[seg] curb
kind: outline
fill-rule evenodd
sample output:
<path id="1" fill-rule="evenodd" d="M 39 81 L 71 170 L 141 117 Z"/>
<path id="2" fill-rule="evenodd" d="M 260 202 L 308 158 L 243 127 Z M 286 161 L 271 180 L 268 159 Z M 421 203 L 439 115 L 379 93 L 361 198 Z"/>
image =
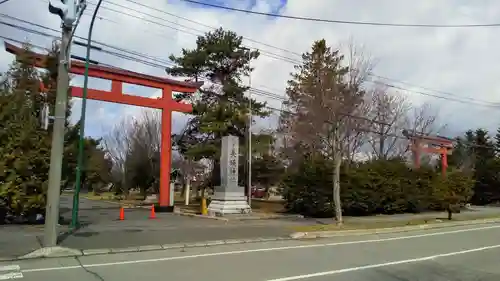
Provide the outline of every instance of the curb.
<path id="1" fill-rule="evenodd" d="M 227 222 L 230 221 L 251 221 L 268 220 L 287 219 L 302 218 L 304 217 L 300 215 L 286 216 L 280 216 L 256 217 L 252 217 L 244 218 L 246 217 L 235 218 L 231 218 L 214 216 L 202 215 L 190 213 L 180 211 L 178 212 L 173 212 L 176 214 L 182 216 L 194 217 L 208 219 L 218 220 Z"/>
<path id="2" fill-rule="evenodd" d="M 416 230 L 434 229 L 458 226 L 475 225 L 500 222 L 500 218 L 494 219 L 480 219 L 468 221 L 410 226 L 364 230 L 325 231 L 305 232 L 296 232 L 291 234 L 287 237 L 273 237 L 249 239 L 216 240 L 212 241 L 185 243 L 174 244 L 150 245 L 121 248 L 109 248 L 81 250 L 77 249 L 60 247 L 59 246 L 53 247 L 41 248 L 22 256 L 14 258 L 0 258 L 0 261 L 10 261 L 46 258 L 73 257 L 123 253 L 144 252 L 162 250 L 170 250 L 194 248 L 209 247 L 223 245 L 241 244 L 280 241 L 321 238 L 364 235 L 390 233 L 398 233 Z"/>
<path id="3" fill-rule="evenodd" d="M 369 229 L 363 230 L 348 230 L 326 231 L 298 232 L 293 233 L 289 236 L 293 239 L 306 239 L 323 238 L 336 237 L 349 236 L 368 235 L 373 234 L 396 233 L 406 232 L 411 231 L 418 230 L 435 229 L 458 226 L 477 225 L 491 223 L 496 223 L 500 222 L 500 218 L 496 218 L 494 219 L 479 219 L 466 221 L 447 223 L 426 224 L 418 225 L 397 227 L 387 228 Z"/>
<path id="4" fill-rule="evenodd" d="M 218 240 L 202 242 L 155 245 L 149 245 L 133 247 L 119 248 L 108 248 L 83 250 L 60 247 L 59 246 L 53 247 L 42 248 L 25 255 L 15 258 L 0 259 L 0 261 L 8 261 L 25 260 L 45 258 L 76 257 L 81 256 L 89 256 L 110 254 L 142 252 L 164 250 L 170 250 L 194 248 L 202 248 L 223 245 L 244 244 L 266 242 L 278 241 L 293 240 L 293 238 L 287 237 L 277 237 L 273 238 L 238 239 L 230 240 Z"/>
<path id="5" fill-rule="evenodd" d="M 228 218 L 212 216 L 207 216 L 195 214 L 182 212 L 174 212 L 174 214 L 181 216 L 193 217 L 200 218 L 209 219 L 218 220 L 226 222 L 230 221 L 229 220 Z"/>
<path id="6" fill-rule="evenodd" d="M 130 204 L 123 204 L 120 202 L 104 199 L 94 199 L 84 196 L 81 198 L 83 198 L 87 200 L 99 202 L 103 202 L 112 204 L 120 206 L 124 208 L 125 209 L 144 208 L 145 206 Z"/>
<path id="7" fill-rule="evenodd" d="M 270 215 L 272 216 L 258 217 L 246 217 L 236 218 L 232 220 L 239 221 L 245 221 L 264 220 L 277 220 L 281 219 L 284 220 L 291 219 L 304 218 L 304 216 L 300 215 L 290 215 L 286 216 L 278 215 Z"/>

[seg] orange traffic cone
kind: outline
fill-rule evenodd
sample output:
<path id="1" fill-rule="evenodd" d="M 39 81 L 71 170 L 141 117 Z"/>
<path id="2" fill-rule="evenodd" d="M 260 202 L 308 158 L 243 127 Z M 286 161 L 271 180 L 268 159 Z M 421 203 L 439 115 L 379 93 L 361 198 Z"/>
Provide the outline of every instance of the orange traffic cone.
<path id="1" fill-rule="evenodd" d="M 154 219 L 156 218 L 154 204 L 153 204 L 151 208 L 151 212 L 149 218 L 150 219 Z"/>
<path id="2" fill-rule="evenodd" d="M 120 208 L 119 220 L 124 220 L 125 218 L 124 213 L 124 209 L 125 208 L 121 207 Z"/>

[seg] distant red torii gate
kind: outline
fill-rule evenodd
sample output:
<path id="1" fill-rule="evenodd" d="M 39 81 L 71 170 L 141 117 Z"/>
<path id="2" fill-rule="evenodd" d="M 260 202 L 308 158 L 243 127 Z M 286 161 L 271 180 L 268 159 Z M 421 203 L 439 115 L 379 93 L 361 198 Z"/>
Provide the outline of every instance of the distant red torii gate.
<path id="1" fill-rule="evenodd" d="M 415 168 L 419 169 L 420 165 L 420 157 L 422 152 L 438 154 L 441 155 L 442 172 L 442 176 L 445 177 L 448 165 L 448 161 L 447 156 L 452 153 L 453 145 L 453 141 L 452 139 L 440 136 L 431 136 L 411 133 L 406 130 L 403 130 L 403 135 L 408 138 L 411 142 L 411 150 L 413 154 L 413 159 Z"/>
<path id="2" fill-rule="evenodd" d="M 204 84 L 201 82 L 194 83 L 178 81 L 172 79 L 162 78 L 147 75 L 122 69 L 94 65 L 90 65 L 88 75 L 90 77 L 105 79 L 111 81 L 111 91 L 107 91 L 92 89 L 88 89 L 87 98 L 89 99 L 145 107 L 158 109 L 162 109 L 162 128 L 160 162 L 160 183 L 159 206 L 156 211 L 168 211 L 172 210 L 170 194 L 171 147 L 171 127 L 172 111 L 182 112 L 187 113 L 192 111 L 192 105 L 178 102 L 172 99 L 172 92 L 193 93 Z M 162 97 L 155 99 L 131 95 L 123 93 L 123 83 L 139 85 L 153 88 L 162 89 Z M 85 67 L 84 63 L 77 61 L 71 61 L 70 73 L 84 75 Z M 35 67 L 46 68 L 46 55 L 35 53 L 30 54 L 35 58 Z M 5 42 L 6 51 L 15 55 L 20 54 L 25 51 L 21 48 Z M 83 88 L 73 86 L 71 92 L 72 97 L 83 97 Z"/>

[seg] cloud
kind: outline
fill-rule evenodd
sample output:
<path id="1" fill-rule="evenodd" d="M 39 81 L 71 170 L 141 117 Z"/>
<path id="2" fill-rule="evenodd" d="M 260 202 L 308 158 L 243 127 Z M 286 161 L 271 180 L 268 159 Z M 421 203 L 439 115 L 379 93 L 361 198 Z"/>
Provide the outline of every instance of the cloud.
<path id="1" fill-rule="evenodd" d="M 352 38 L 358 43 L 363 45 L 378 62 L 375 74 L 438 90 L 449 92 L 455 95 L 494 102 L 500 102 L 500 81 L 497 77 L 500 66 L 496 63 L 500 58 L 498 28 L 404 28 L 335 24 L 291 20 L 273 17 L 258 16 L 198 6 L 178 0 L 152 0 L 139 2 L 157 9 L 201 23 L 201 25 L 134 4 L 126 0 L 110 0 L 104 2 L 95 25 L 94 40 L 167 60 L 170 54 L 178 54 L 182 48 L 193 48 L 197 35 L 219 26 L 236 31 L 239 35 L 275 46 L 280 50 L 245 39 L 246 46 L 261 50 L 262 56 L 251 65 L 256 69 L 252 75 L 252 86 L 284 96 L 284 89 L 294 64 L 274 57 L 278 55 L 293 61 L 301 61 L 299 54 L 308 51 L 314 41 L 325 38 L 332 47 L 347 42 Z M 402 23 L 467 24 L 488 23 L 498 21 L 500 14 L 494 1 L 436 0 L 404 1 L 382 0 L 329 0 L 299 1 L 260 0 L 216 1 L 209 2 L 235 7 L 246 8 L 261 12 L 277 12 L 287 15 L 344 20 Z M 458 132 L 473 127 L 483 127 L 496 131 L 500 114 L 497 109 L 437 99 L 412 92 L 402 92 L 416 103 L 431 102 L 440 111 L 441 122 L 446 123 L 452 132 Z M 100 135 L 124 116 L 139 114 L 140 109 L 91 101 L 88 107 L 87 134 Z M 58 17 L 49 13 L 46 0 L 31 0 L 32 9 L 24 9 L 24 2 L 14 0 L 2 5 L 2 12 L 13 16 L 58 29 L 60 21 Z M 92 58 L 111 65 L 153 75 L 166 76 L 164 70 L 93 51 Z M 49 46 L 51 39 L 31 34 L 0 25 L 0 35 L 22 40 L 27 38 L 35 44 Z M 76 34 L 85 37 L 89 25 L 90 15 L 84 15 Z M 6 63 L 13 57 L 0 51 L 0 71 L 6 70 Z M 178 131 L 187 117 L 175 113 L 174 128 Z M 282 101 L 269 98 L 258 98 L 267 101 L 270 107 L 280 108 Z M 79 101 L 74 101 L 73 120 L 79 117 Z M 135 89 L 135 94 L 145 95 L 152 94 L 151 90 Z M 82 47 L 74 47 L 73 52 L 81 57 L 85 54 Z M 396 84 L 402 87 L 417 91 L 426 91 L 419 88 Z M 99 87 L 98 83 L 93 80 L 90 87 Z M 92 13 L 94 6 L 89 5 L 87 13 Z M 127 6 L 127 10 L 112 3 Z M 132 10 L 150 14 L 149 16 Z"/>

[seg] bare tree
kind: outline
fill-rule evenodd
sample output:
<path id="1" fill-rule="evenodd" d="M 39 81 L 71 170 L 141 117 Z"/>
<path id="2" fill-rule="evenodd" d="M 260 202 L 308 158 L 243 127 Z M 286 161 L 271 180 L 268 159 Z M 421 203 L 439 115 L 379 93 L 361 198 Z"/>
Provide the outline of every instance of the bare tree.
<path id="1" fill-rule="evenodd" d="M 425 135 L 438 134 L 443 133 L 447 126 L 446 124 L 442 124 L 438 123 L 438 110 L 432 107 L 432 105 L 428 103 L 425 103 L 419 106 L 412 106 L 411 112 L 407 115 L 406 124 L 406 128 L 412 132 Z"/>
<path id="2" fill-rule="evenodd" d="M 351 89 L 356 89 L 359 91 L 366 91 L 360 88 L 369 78 L 375 66 L 375 59 L 368 53 L 364 47 L 356 43 L 351 36 L 347 44 L 347 50 L 346 63 L 348 68 L 347 77 L 347 83 Z M 353 113 L 357 116 L 349 116 L 346 126 L 349 128 L 346 132 L 345 156 L 348 164 L 352 162 L 365 143 L 367 132 L 365 129 L 367 125 L 372 123 L 372 120 L 365 119 L 364 117 L 369 115 L 370 107 L 370 103 L 364 102 L 357 105 Z M 354 118 L 354 123 L 350 120 Z M 354 128 L 350 128 L 352 124 Z"/>
<path id="3" fill-rule="evenodd" d="M 204 180 L 205 169 L 208 168 L 200 162 L 196 161 L 189 157 L 180 155 L 176 155 L 172 160 L 172 167 L 179 171 L 180 176 L 183 186 L 183 192 L 185 201 L 185 205 L 189 204 L 191 186 L 195 178 L 197 181 Z"/>
<path id="4" fill-rule="evenodd" d="M 111 160 L 113 165 L 112 172 L 111 172 L 113 184 L 118 190 L 127 195 L 128 190 L 125 177 L 126 171 L 126 165 L 125 165 L 130 145 L 130 131 L 132 127 L 132 119 L 124 119 L 113 127 L 109 134 L 103 138 L 103 145 L 107 155 Z"/>
<path id="5" fill-rule="evenodd" d="M 390 93 L 388 87 L 378 85 L 370 91 L 368 97 L 370 100 L 370 110 L 369 115 L 373 120 L 377 121 L 372 124 L 371 132 L 367 137 L 367 142 L 370 147 L 370 154 L 374 157 L 380 159 L 386 159 L 397 156 L 400 156 L 406 152 L 407 141 L 401 138 L 400 133 L 404 129 L 408 122 L 408 115 L 411 109 L 411 105 L 404 96 L 399 93 Z"/>
<path id="6" fill-rule="evenodd" d="M 353 38 L 350 38 L 347 44 L 347 55 L 345 60 L 348 68 L 347 77 L 347 81 L 348 85 L 359 87 L 365 83 L 370 75 L 372 75 L 373 70 L 376 64 L 375 59 L 366 51 L 365 47 L 356 43 Z"/>
<path id="7" fill-rule="evenodd" d="M 139 118 L 135 119 L 133 123 L 133 128 L 130 132 L 130 141 L 131 141 L 129 153 L 127 159 L 127 167 L 129 170 L 128 177 L 132 184 L 140 189 L 142 195 L 145 197 L 149 189 L 155 195 L 159 190 L 160 158 L 161 140 L 161 120 L 160 111 L 144 110 Z"/>
<path id="8" fill-rule="evenodd" d="M 433 110 L 429 103 L 418 106 L 413 105 L 404 94 L 396 91 L 390 91 L 390 88 L 382 83 L 376 83 L 376 85 L 367 95 L 370 105 L 369 115 L 370 119 L 375 120 L 372 124 L 370 132 L 367 136 L 367 145 L 365 149 L 372 158 L 383 159 L 388 159 L 394 157 L 405 157 L 409 151 L 410 146 L 408 140 L 402 134 L 403 129 L 415 134 L 430 135 L 441 132 L 445 126 L 438 126 L 437 118 L 438 116 L 437 111 Z"/>
<path id="9" fill-rule="evenodd" d="M 149 188 L 153 188 L 153 192 L 157 192 L 159 185 L 160 158 L 161 140 L 161 119 L 158 111 L 144 110 L 139 118 L 128 118 L 123 120 L 116 126 L 112 130 L 104 139 L 104 145 L 109 155 L 113 160 L 115 185 L 118 185 L 123 193 L 128 194 L 128 189 L 139 187 L 144 196 Z"/>

